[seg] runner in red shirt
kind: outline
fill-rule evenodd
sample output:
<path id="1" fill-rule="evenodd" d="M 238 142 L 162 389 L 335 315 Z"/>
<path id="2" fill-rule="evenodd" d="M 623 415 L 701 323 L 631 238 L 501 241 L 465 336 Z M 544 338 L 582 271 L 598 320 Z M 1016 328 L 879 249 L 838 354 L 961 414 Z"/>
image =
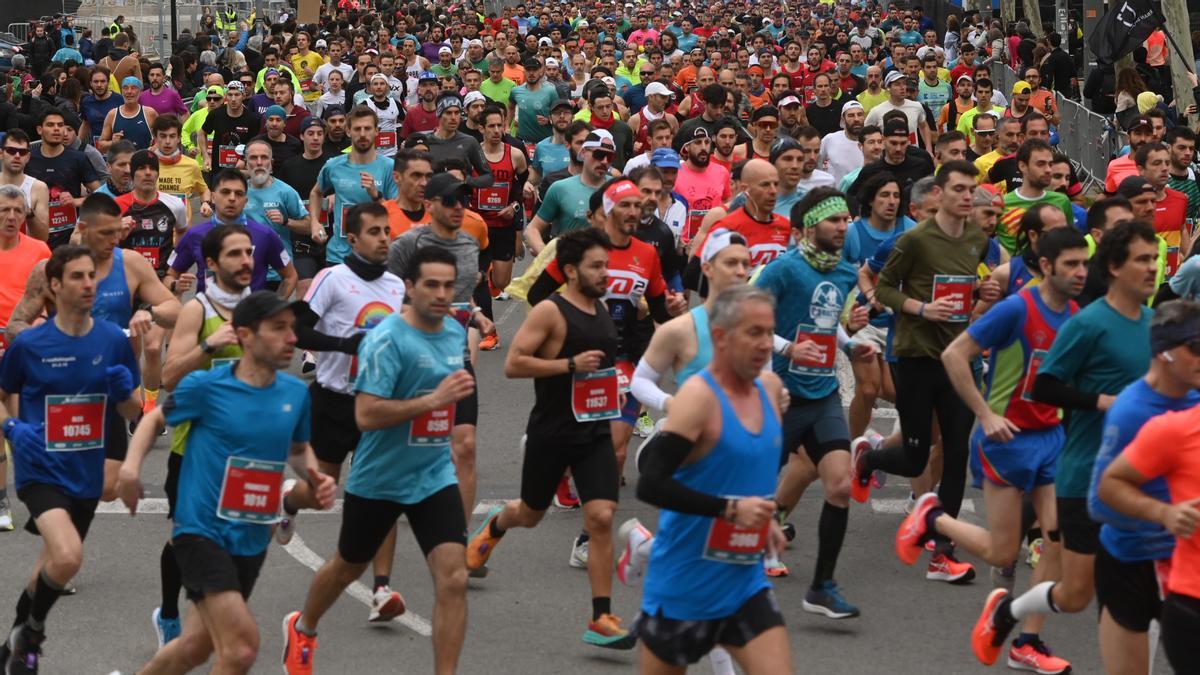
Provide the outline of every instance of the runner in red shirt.
<path id="1" fill-rule="evenodd" d="M 1134 154 L 1134 161 L 1140 175 L 1146 179 L 1156 191 L 1156 202 L 1154 220 L 1155 232 L 1167 242 L 1168 250 L 1165 271 L 1167 279 L 1178 269 L 1180 260 L 1179 252 L 1186 220 L 1188 202 L 1185 194 L 1166 186 L 1170 176 L 1170 154 L 1167 146 L 1160 143 L 1153 142 L 1142 145 Z"/>

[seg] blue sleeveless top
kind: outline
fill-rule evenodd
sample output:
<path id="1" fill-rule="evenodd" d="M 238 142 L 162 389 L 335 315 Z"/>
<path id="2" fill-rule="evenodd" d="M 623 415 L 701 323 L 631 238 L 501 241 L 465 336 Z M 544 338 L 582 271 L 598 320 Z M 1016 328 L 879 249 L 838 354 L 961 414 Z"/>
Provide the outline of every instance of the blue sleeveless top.
<path id="1" fill-rule="evenodd" d="M 689 378 L 706 367 L 711 362 L 712 354 L 712 345 L 709 327 L 709 319 L 706 307 L 702 305 L 690 310 L 694 325 L 697 341 L 697 351 L 693 358 L 676 374 L 675 382 L 678 388 Z"/>
<path id="2" fill-rule="evenodd" d="M 123 249 L 114 248 L 110 273 L 96 284 L 96 294 L 91 314 L 96 319 L 102 319 L 116 324 L 123 329 L 128 328 L 133 311 L 133 303 L 126 278 L 123 260 Z"/>
<path id="3" fill-rule="evenodd" d="M 762 550 L 729 554 L 726 549 L 735 548 L 738 535 L 719 537 L 719 530 L 728 530 L 728 524 L 722 519 L 680 513 L 663 509 L 652 547 L 641 608 L 647 615 L 679 620 L 711 620 L 731 616 L 752 596 L 770 586 L 762 564 Z M 781 428 L 772 404 L 760 382 L 756 380 L 763 417 L 762 429 L 756 434 L 750 433 L 742 424 L 724 392 L 707 369 L 699 372 L 719 400 L 722 423 L 721 436 L 707 455 L 698 462 L 680 467 L 673 476 L 691 489 L 727 498 L 753 496 L 769 498 L 774 494 L 782 444 Z"/>
<path id="4" fill-rule="evenodd" d="M 124 140 L 129 140 L 139 149 L 146 149 L 150 147 L 151 134 L 143 105 L 135 116 L 131 118 L 124 117 L 119 107 L 114 117 L 113 133 L 122 132 Z"/>

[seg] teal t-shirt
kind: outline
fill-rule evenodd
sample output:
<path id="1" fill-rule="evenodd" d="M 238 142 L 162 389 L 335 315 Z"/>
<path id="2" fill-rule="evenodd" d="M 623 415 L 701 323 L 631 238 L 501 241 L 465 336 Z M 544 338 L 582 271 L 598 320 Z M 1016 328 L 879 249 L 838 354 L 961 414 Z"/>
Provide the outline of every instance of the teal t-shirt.
<path id="1" fill-rule="evenodd" d="M 543 178 L 552 173 L 566 169 L 569 165 L 569 150 L 567 146 L 561 143 L 555 143 L 553 137 L 548 137 L 536 144 L 532 159 L 533 166 Z"/>
<path id="2" fill-rule="evenodd" d="M 318 176 L 317 183 L 323 195 L 335 195 L 332 214 L 333 235 L 327 245 L 327 260 L 333 264 L 340 264 L 350 251 L 350 245 L 345 237 L 342 223 L 344 214 L 355 205 L 371 201 L 370 196 L 362 185 L 361 173 L 365 172 L 373 177 L 376 189 L 384 200 L 397 198 L 398 188 L 393 177 L 394 162 L 390 159 L 378 157 L 373 161 L 365 164 L 351 164 L 349 154 L 332 158 L 323 166 Z"/>
<path id="3" fill-rule="evenodd" d="M 347 492 L 363 498 L 386 500 L 402 504 L 414 504 L 457 482 L 450 449 L 455 404 L 450 404 L 446 409 L 432 411 L 407 422 L 378 430 L 364 432 L 357 446 L 346 488 Z M 411 326 L 397 314 L 390 314 L 370 331 L 359 346 L 354 390 L 391 400 L 412 399 L 434 390 L 446 376 L 464 367 L 465 329 L 454 319 L 446 317 L 439 332 L 427 333 Z"/>
<path id="4" fill-rule="evenodd" d="M 269 226 L 280 236 L 289 256 L 294 258 L 290 229 L 287 224 L 287 220 L 308 218 L 309 214 L 296 190 L 279 179 L 274 179 L 267 187 L 257 188 L 252 185 L 248 191 L 245 212 L 251 219 Z M 271 281 L 280 280 L 278 273 L 273 269 L 268 272 L 267 279 Z M 277 213 L 283 217 L 284 223 L 275 223 L 270 216 Z"/>
<path id="5" fill-rule="evenodd" d="M 517 137 L 523 141 L 536 143 L 550 136 L 551 128 L 549 124 L 539 124 L 537 120 L 538 115 L 549 119 L 551 107 L 558 98 L 558 94 L 552 85 L 542 83 L 536 91 L 531 91 L 526 83 L 512 89 L 510 96 L 511 100 L 517 107 Z"/>
<path id="6" fill-rule="evenodd" d="M 1142 306 L 1139 320 L 1131 320 L 1120 314 L 1102 298 L 1090 304 L 1063 325 L 1038 372 L 1055 378 L 1083 392 L 1116 395 L 1147 372 L 1151 357 L 1149 332 L 1152 310 Z M 1102 438 L 1105 412 L 1071 410 L 1066 418 L 1066 440 L 1058 462 L 1055 484 L 1058 497 L 1086 498 L 1092 469 Z"/>
<path id="7" fill-rule="evenodd" d="M 551 235 L 557 236 L 563 233 L 589 227 L 588 215 L 588 203 L 595 189 L 584 184 L 580 176 L 572 176 L 554 182 L 547 191 L 544 201 L 538 210 L 536 216 L 551 224 Z"/>

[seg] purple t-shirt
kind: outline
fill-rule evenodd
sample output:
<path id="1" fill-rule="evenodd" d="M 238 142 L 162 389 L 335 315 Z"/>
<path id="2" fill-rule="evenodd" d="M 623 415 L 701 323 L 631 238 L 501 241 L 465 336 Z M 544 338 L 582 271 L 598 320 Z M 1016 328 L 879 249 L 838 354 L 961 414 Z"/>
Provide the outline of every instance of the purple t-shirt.
<path id="1" fill-rule="evenodd" d="M 247 218 L 243 215 L 239 223 L 246 227 L 250 234 L 254 249 L 253 254 L 254 265 L 250 289 L 259 290 L 266 288 L 268 267 L 280 272 L 291 263 L 291 258 L 280 236 L 269 227 Z M 181 274 L 188 271 L 193 265 L 197 265 L 197 291 L 203 291 L 205 287 L 206 266 L 201 250 L 201 244 L 204 237 L 217 223 L 211 220 L 204 223 L 192 226 L 183 235 L 168 260 L 170 268 Z"/>
<path id="2" fill-rule="evenodd" d="M 187 114 L 188 110 L 177 91 L 168 87 L 163 87 L 158 94 L 154 94 L 148 89 L 142 92 L 139 98 L 139 103 L 156 111 L 159 115 L 171 113 L 181 117 Z"/>

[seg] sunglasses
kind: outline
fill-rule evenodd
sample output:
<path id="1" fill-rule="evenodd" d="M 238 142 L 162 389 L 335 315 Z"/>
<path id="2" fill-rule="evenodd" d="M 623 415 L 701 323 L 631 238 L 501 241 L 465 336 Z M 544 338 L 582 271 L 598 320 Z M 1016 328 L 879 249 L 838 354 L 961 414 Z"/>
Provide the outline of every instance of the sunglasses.
<path id="1" fill-rule="evenodd" d="M 1196 356 L 1200 356 L 1200 338 L 1187 343 L 1184 345 L 1191 354 Z"/>
<path id="2" fill-rule="evenodd" d="M 207 97 L 206 100 L 210 102 L 217 102 L 221 101 L 221 97 Z"/>
<path id="3" fill-rule="evenodd" d="M 766 130 L 770 130 L 774 129 L 778 127 L 778 123 L 776 122 L 759 121 L 755 123 L 760 129 Z"/>
<path id="4" fill-rule="evenodd" d="M 647 77 L 653 77 L 654 73 L 654 71 L 641 71 L 640 76 L 644 78 Z"/>
<path id="5" fill-rule="evenodd" d="M 988 136 L 996 134 L 996 130 L 992 130 L 978 130 L 974 131 L 975 135 L 980 136 Z"/>
<path id="6" fill-rule="evenodd" d="M 21 157 L 26 156 L 30 154 L 30 149 L 26 148 L 19 148 L 8 146 L 2 148 L 6 154 L 17 157 Z"/>
<path id="7" fill-rule="evenodd" d="M 599 161 L 601 160 L 612 161 L 615 157 L 615 153 L 603 150 L 594 150 L 592 153 L 593 158 Z"/>
<path id="8" fill-rule="evenodd" d="M 447 195 L 443 195 L 439 198 L 442 204 L 446 208 L 453 208 L 457 206 L 467 207 L 470 203 L 470 195 L 462 192 Z"/>

